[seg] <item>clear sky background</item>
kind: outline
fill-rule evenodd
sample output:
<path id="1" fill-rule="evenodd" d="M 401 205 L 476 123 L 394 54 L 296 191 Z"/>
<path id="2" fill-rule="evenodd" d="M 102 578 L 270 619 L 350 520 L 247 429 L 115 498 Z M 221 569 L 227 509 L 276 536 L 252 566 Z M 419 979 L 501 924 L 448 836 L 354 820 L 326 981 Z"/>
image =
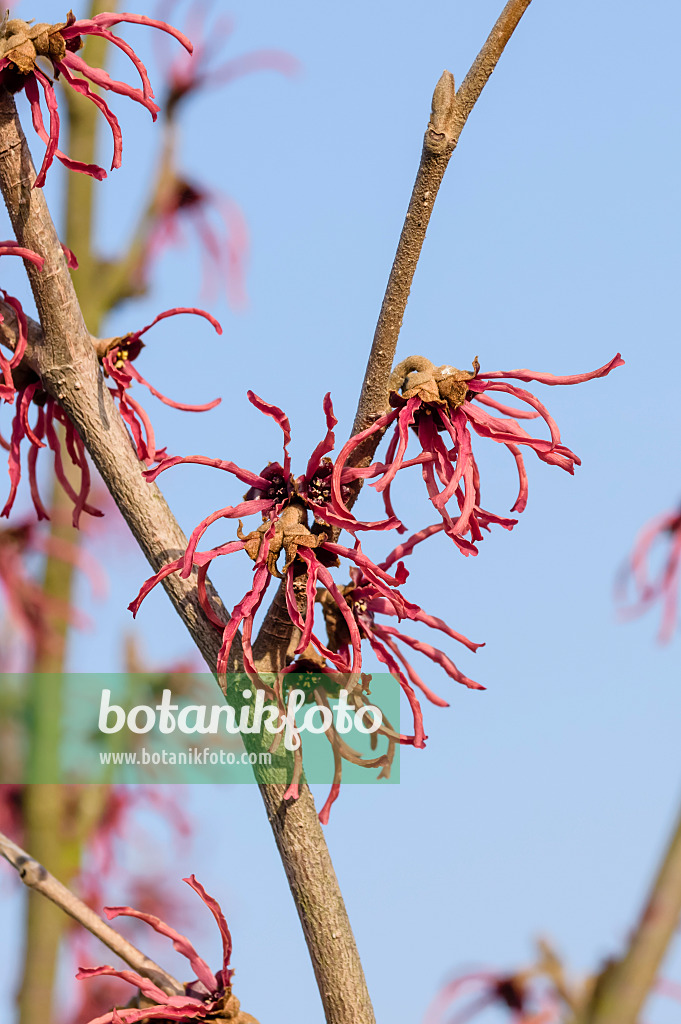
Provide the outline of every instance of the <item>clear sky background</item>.
<path id="1" fill-rule="evenodd" d="M 452 971 L 480 963 L 510 970 L 529 961 L 537 935 L 549 935 L 574 971 L 588 971 L 622 947 L 674 819 L 681 791 L 679 639 L 662 649 L 655 642 L 657 615 L 623 626 L 613 608 L 613 581 L 642 524 L 680 499 L 678 296 L 679 177 L 678 50 L 681 9 L 674 1 L 534 0 L 465 128 L 437 201 L 398 349 L 467 368 L 477 354 L 484 370 L 525 367 L 562 374 L 593 369 L 621 350 L 627 365 L 605 379 L 565 389 L 535 387 L 584 463 L 574 478 L 527 455 L 531 500 L 516 529 L 487 536 L 476 559 L 465 559 L 439 537 L 412 559 L 408 596 L 486 646 L 476 656 L 446 648 L 488 690 L 468 693 L 422 662 L 425 678 L 452 706 L 426 709 L 427 749 L 403 752 L 399 787 L 345 787 L 326 830 L 380 1021 L 414 1024 Z M 188 104 L 182 121 L 186 173 L 225 191 L 241 205 L 251 231 L 248 310 L 236 315 L 219 295 L 208 306 L 226 328 L 216 339 L 207 325 L 170 322 L 151 335 L 138 367 L 157 387 L 186 402 L 224 396 L 220 408 L 201 417 L 178 413 L 143 397 L 159 435 L 173 452 L 228 458 L 256 470 L 280 455 L 280 434 L 245 400 L 248 387 L 288 411 L 299 472 L 322 434 L 321 397 L 331 388 L 342 433 L 350 428 L 373 329 L 416 170 L 433 87 L 445 67 L 461 80 L 501 9 L 501 0 L 375 0 L 370 4 L 219 0 L 237 25 L 224 50 L 231 56 L 264 46 L 282 48 L 302 61 L 296 80 L 263 72 Z M 235 988 L 244 1008 L 265 1024 L 320 1023 L 322 1012 L 297 919 L 256 789 L 247 786 L 183 790 L 182 803 L 195 822 L 195 839 L 165 874 L 169 888 L 191 871 L 220 899 L 234 933 Z M 103 627 L 74 641 L 70 663 L 79 670 L 115 670 L 121 665 L 121 636 L 132 627 L 125 609 L 149 571 L 118 528 L 99 534 L 112 568 L 110 601 L 100 609 L 82 594 Z M 124 132 L 124 166 L 100 186 L 102 249 L 115 252 L 133 223 L 153 161 L 155 131 L 146 112 L 114 98 Z M 197 248 L 163 259 L 150 297 L 119 312 L 108 326 L 116 334 L 143 324 L 163 308 L 200 301 L 200 267 Z M 185 466 L 165 475 L 162 488 L 185 530 L 242 492 L 224 475 Z M 147 601 L 133 630 L 158 665 L 191 649 L 161 589 Z M 11 1020 L 20 903 L 14 880 L 1 872 L 0 1019 Z M 507 452 L 478 443 L 486 506 L 503 513 L 515 498 L 514 466 Z M 416 478 L 396 491 L 404 519 L 414 529 L 436 520 Z M 213 575 L 230 606 L 248 586 L 249 564 L 237 556 Z M 198 918 L 192 928 L 210 961 L 220 948 L 209 924 Z M 125 31 L 156 73 L 150 31 Z M 53 3 L 21 3 L 19 13 L 45 21 L 55 16 Z M 680 1011 L 660 1002 L 647 1017 L 668 1024 Z M 62 178 L 56 172 L 47 191 L 58 205 Z M 5 279 L 24 296 L 17 267 Z M 110 159 L 110 138 L 102 132 L 102 160 Z M 681 956 L 665 972 L 681 980 Z M 389 550 L 381 537 L 371 552 Z"/>

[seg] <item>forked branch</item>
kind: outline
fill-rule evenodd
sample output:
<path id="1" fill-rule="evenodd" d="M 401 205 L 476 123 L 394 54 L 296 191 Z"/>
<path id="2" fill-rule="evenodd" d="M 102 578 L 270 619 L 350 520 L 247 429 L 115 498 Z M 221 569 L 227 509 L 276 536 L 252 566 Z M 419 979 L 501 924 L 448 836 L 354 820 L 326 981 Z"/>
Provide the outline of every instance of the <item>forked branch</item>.
<path id="1" fill-rule="evenodd" d="M 157 488 L 145 482 L 132 443 L 104 383 L 42 191 L 31 188 L 36 175 L 11 96 L 3 90 L 0 94 L 0 183 L 18 242 L 46 258 L 43 273 L 27 265 L 43 332 L 43 342 L 36 350 L 35 369 L 48 393 L 58 400 L 75 425 L 101 475 L 155 571 L 185 550 L 187 541 Z M 328 1024 L 372 1024 L 374 1016 L 346 910 L 309 790 L 303 786 L 298 801 L 284 803 L 284 786 L 261 785 L 261 791 L 305 934 Z M 510 0 L 456 96 L 452 76 L 446 71 L 436 89 L 420 167 L 377 326 L 355 422 L 355 432 L 373 422 L 384 410 L 395 349 L 411 285 L 437 191 L 465 121 L 530 0 Z M 212 671 L 215 667 L 221 637 L 201 612 L 194 583 L 173 574 L 164 581 L 167 592 Z"/>

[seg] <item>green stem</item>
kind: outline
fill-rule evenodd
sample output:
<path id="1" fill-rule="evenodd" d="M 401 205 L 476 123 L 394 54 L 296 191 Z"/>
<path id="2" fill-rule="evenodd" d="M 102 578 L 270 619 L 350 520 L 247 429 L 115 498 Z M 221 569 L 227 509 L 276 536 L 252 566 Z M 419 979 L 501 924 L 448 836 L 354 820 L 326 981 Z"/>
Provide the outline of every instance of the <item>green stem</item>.
<path id="1" fill-rule="evenodd" d="M 681 818 L 680 814 L 661 865 L 625 954 L 620 960 L 609 963 L 598 978 L 586 1007 L 579 1013 L 574 1024 L 636 1024 L 654 984 L 670 942 L 674 935 L 681 916 Z"/>
<path id="2" fill-rule="evenodd" d="M 30 892 L 27 900 L 23 970 L 18 999 L 19 1024 L 51 1024 L 54 1019 L 53 996 L 59 947 L 67 921 L 59 909 L 37 893 Z M 55 865 L 59 863 L 61 848 L 60 832 L 61 828 L 62 787 L 58 785 L 31 785 L 24 788 L 24 805 L 25 841 L 40 862 Z"/>

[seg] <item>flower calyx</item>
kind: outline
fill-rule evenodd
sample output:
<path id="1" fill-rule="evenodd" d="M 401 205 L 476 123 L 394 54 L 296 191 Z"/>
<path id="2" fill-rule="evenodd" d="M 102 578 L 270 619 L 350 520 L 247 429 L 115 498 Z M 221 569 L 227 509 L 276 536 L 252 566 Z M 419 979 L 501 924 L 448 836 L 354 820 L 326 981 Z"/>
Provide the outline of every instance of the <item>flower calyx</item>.
<path id="1" fill-rule="evenodd" d="M 74 52 L 82 47 L 82 39 L 78 37 L 65 41 L 60 31 L 77 21 L 70 11 L 65 22 L 56 24 L 43 23 L 33 24 L 16 18 L 4 20 L 0 25 L 0 59 L 7 59 L 21 75 L 27 75 L 34 71 L 37 57 L 44 57 L 53 62 L 63 60 L 67 49 Z"/>
<path id="2" fill-rule="evenodd" d="M 473 361 L 473 372 L 465 371 L 446 364 L 435 366 L 430 360 L 420 356 L 411 356 L 401 362 L 392 373 L 389 384 L 390 394 L 390 404 L 394 407 L 399 407 L 412 398 L 420 398 L 422 402 L 448 406 L 451 409 L 458 409 L 470 396 L 467 383 L 478 375 L 480 367 L 477 357 Z"/>
<path id="3" fill-rule="evenodd" d="M 97 353 L 100 363 L 104 362 L 105 357 L 115 352 L 114 367 L 119 370 L 124 368 L 126 362 L 135 360 L 139 354 L 145 343 L 132 332 L 125 335 L 107 339 L 102 347 L 97 346 Z M 105 363 L 103 369 L 105 376 L 109 376 Z"/>
<path id="4" fill-rule="evenodd" d="M 267 568 L 270 574 L 283 580 L 297 556 L 299 546 L 314 549 L 320 547 L 328 538 L 325 533 L 313 534 L 306 525 L 307 514 L 304 505 L 294 498 L 282 511 L 274 526 L 274 534 L 270 537 L 267 559 Z M 255 530 L 248 534 L 244 533 L 242 520 L 238 520 L 237 537 L 244 542 L 244 549 L 253 561 L 257 560 L 265 537 L 272 528 L 272 524 L 268 519 Z M 276 566 L 283 549 L 285 553 L 285 561 L 281 571 Z"/>

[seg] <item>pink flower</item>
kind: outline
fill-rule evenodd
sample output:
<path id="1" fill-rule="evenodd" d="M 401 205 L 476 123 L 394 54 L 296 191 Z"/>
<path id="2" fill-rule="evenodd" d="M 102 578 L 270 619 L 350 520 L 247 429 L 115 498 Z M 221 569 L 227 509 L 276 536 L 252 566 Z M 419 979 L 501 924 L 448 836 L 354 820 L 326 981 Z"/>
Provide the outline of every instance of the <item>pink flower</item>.
<path id="1" fill-rule="evenodd" d="M 659 978 L 655 984 L 655 991 L 664 996 L 681 1003 L 681 986 L 678 982 L 663 978 Z"/>
<path id="2" fill-rule="evenodd" d="M 144 378 L 133 364 L 144 346 L 141 337 L 159 322 L 169 317 L 181 314 L 194 314 L 202 317 L 212 324 L 218 334 L 222 335 L 222 326 L 209 313 L 197 308 L 176 307 L 160 314 L 149 324 L 139 330 L 112 340 L 101 360 L 104 372 L 115 384 L 109 389 L 131 433 L 139 459 L 149 465 L 156 461 L 166 457 L 166 449 L 157 450 L 153 427 L 149 418 L 137 401 L 130 396 L 129 391 L 134 381 L 144 386 L 157 398 L 165 404 L 180 411 L 200 412 L 209 410 L 220 404 L 221 398 L 199 405 L 192 405 L 175 401 L 167 397 L 156 389 Z"/>
<path id="3" fill-rule="evenodd" d="M 39 492 L 36 468 L 38 453 L 47 446 L 53 451 L 55 473 L 60 485 L 74 504 L 73 525 L 78 527 L 82 512 L 94 516 L 104 515 L 101 511 L 89 504 L 88 499 L 92 485 L 90 468 L 84 445 L 76 429 L 59 404 L 42 390 L 39 380 L 32 374 L 32 381 L 17 392 L 16 411 L 13 418 L 11 438 L 7 442 L 0 433 L 0 446 L 8 451 L 8 468 L 10 479 L 10 492 L 0 516 L 8 517 L 13 506 L 21 477 L 21 448 L 24 441 L 28 444 L 27 462 L 31 497 L 39 520 L 50 519 Z M 74 489 L 64 470 L 62 458 L 62 448 L 57 429 L 57 424 L 64 426 L 66 451 L 79 476 L 78 491 Z M 36 417 L 32 426 L 29 420 L 29 413 L 32 408 L 36 410 Z"/>
<path id="4" fill-rule="evenodd" d="M 0 81 L 11 93 L 24 89 L 31 108 L 34 129 L 47 147 L 44 159 L 34 187 L 43 187 L 47 171 L 56 157 L 69 169 L 88 174 L 100 180 L 106 176 L 106 171 L 97 165 L 71 159 L 59 150 L 60 122 L 56 94 L 51 81 L 37 63 L 37 58 L 42 57 L 51 62 L 56 77 L 61 77 L 66 84 L 95 104 L 105 117 L 112 131 L 114 146 L 112 169 L 121 166 L 122 136 L 118 121 L 99 92 L 94 92 L 90 85 L 126 96 L 147 108 L 155 121 L 159 110 L 145 66 L 128 43 L 113 34 L 111 28 L 122 23 L 141 24 L 156 28 L 173 36 L 191 53 L 192 45 L 183 34 L 166 23 L 142 15 L 127 13 L 102 13 L 90 19 L 77 20 L 71 12 L 64 23 L 33 25 L 19 19 L 12 19 L 4 23 L 5 42 L 4 55 L 0 61 Z M 140 77 L 142 87 L 138 88 L 111 78 L 105 70 L 90 67 L 77 53 L 83 45 L 82 37 L 89 35 L 101 36 L 123 51 L 133 64 Z M 41 88 L 49 115 L 49 132 L 45 129 L 40 102 Z"/>
<path id="5" fill-rule="evenodd" d="M 73 503 L 73 525 L 78 528 L 82 512 L 97 517 L 104 514 L 88 502 L 92 484 L 90 468 L 84 445 L 77 431 L 56 400 L 48 396 L 33 372 L 27 370 L 30 382 L 18 391 L 10 441 L 6 441 L 0 433 L 0 445 L 9 452 L 8 465 L 10 480 L 10 494 L 0 515 L 9 516 L 15 500 L 21 477 L 21 449 L 25 442 L 28 446 L 27 465 L 32 500 L 39 520 L 50 518 L 39 493 L 36 468 L 39 451 L 47 446 L 54 452 L 55 472 L 58 481 Z M 183 313 L 195 314 L 209 321 L 218 333 L 223 333 L 220 324 L 209 314 L 199 309 L 178 307 L 159 314 L 152 322 L 141 329 L 111 341 L 101 357 L 104 372 L 114 383 L 109 389 L 130 431 L 139 458 L 147 465 L 166 457 L 166 450 L 158 450 L 152 424 L 145 410 L 129 393 L 134 381 L 142 385 L 164 403 L 179 410 L 196 412 L 208 410 L 219 404 L 220 399 L 201 405 L 191 405 L 174 401 L 155 389 L 140 373 L 133 364 L 143 347 L 142 336 L 159 321 Z M 80 475 L 78 491 L 74 489 L 63 467 L 63 451 L 56 424 L 61 424 L 65 430 L 66 453 Z M 26 332 L 25 323 L 21 326 L 23 314 L 17 309 L 20 331 Z M 37 413 L 31 426 L 29 415 L 32 409 Z"/>
<path id="6" fill-rule="evenodd" d="M 280 50 L 264 49 L 216 63 L 217 53 L 233 30 L 232 20 L 226 17 L 220 17 L 210 26 L 206 25 L 207 5 L 195 1 L 189 7 L 186 20 L 186 28 L 195 40 L 194 59 L 190 61 L 183 53 L 171 61 L 167 54 L 160 54 L 161 60 L 167 67 L 168 93 L 165 106 L 171 116 L 176 106 L 187 96 L 207 87 L 214 88 L 227 84 L 244 75 L 258 71 L 271 70 L 290 77 L 299 70 L 299 62 L 288 54 Z M 170 15 L 178 3 L 166 0 L 163 6 L 164 14 Z"/>
<path id="7" fill-rule="evenodd" d="M 286 580 L 286 598 L 292 619 L 302 632 L 297 653 L 302 653 L 311 642 L 342 671 L 358 672 L 361 661 L 361 640 L 353 615 L 328 570 L 341 556 L 360 568 L 379 590 L 387 592 L 407 578 L 401 565 L 394 576 L 374 565 L 357 544 L 351 549 L 328 540 L 334 528 L 351 531 L 388 529 L 397 524 L 395 520 L 367 523 L 358 522 L 346 509 L 338 514 L 330 507 L 330 484 L 332 465 L 327 456 L 335 444 L 333 429 L 337 423 L 328 393 L 323 401 L 328 432 L 312 453 L 304 474 L 293 478 L 288 447 L 291 435 L 289 422 L 282 410 L 248 391 L 249 401 L 260 411 L 275 420 L 284 436 L 283 462 L 270 463 L 259 475 L 227 461 L 198 456 L 169 458 L 145 474 L 150 481 L 169 468 L 186 462 L 222 469 L 250 487 L 241 503 L 219 509 L 204 519 L 192 532 L 185 555 L 168 564 L 146 582 L 129 608 L 135 616 L 146 594 L 167 576 L 178 571 L 187 579 L 195 566 L 198 570 L 199 599 L 209 619 L 224 632 L 217 672 L 226 673 L 235 632 L 243 625 L 244 668 L 258 679 L 250 648 L 254 619 L 273 576 Z M 235 607 L 227 624 L 216 617 L 207 596 L 205 582 L 210 563 L 218 557 L 243 549 L 255 563 L 253 586 Z M 348 670 L 345 658 L 331 652 L 313 632 L 316 588 L 318 581 L 329 591 L 346 620 L 351 637 L 352 663 Z M 209 526 L 222 519 L 238 519 L 237 540 L 201 553 L 196 548 Z M 294 580 L 301 572 L 305 573 L 306 611 L 304 617 L 298 608 Z M 246 535 L 240 519 L 255 514 L 261 515 L 262 525 Z M 312 529 L 308 528 L 308 512 L 313 515 Z M 285 564 L 277 566 L 283 552 Z M 296 561 L 295 573 L 290 571 Z"/>
<path id="8" fill-rule="evenodd" d="M 387 588 L 379 589 L 360 569 L 350 568 L 351 584 L 340 590 L 357 624 L 361 639 L 366 639 L 379 660 L 398 681 L 408 701 L 414 721 L 414 735 L 400 735 L 400 742 L 424 748 L 426 737 L 424 732 L 422 710 L 415 691 L 420 690 L 431 703 L 441 707 L 449 706 L 447 701 L 435 694 L 418 675 L 401 649 L 401 645 L 424 655 L 443 669 L 450 678 L 472 689 L 485 690 L 483 686 L 463 674 L 445 653 L 431 645 L 415 638 L 381 619 L 385 618 L 418 622 L 443 633 L 474 652 L 483 645 L 473 642 L 447 625 L 442 619 L 428 614 L 416 605 L 406 600 L 401 593 Z M 343 617 L 338 614 L 338 608 L 327 593 L 321 596 L 332 650 L 348 659 L 350 635 Z M 379 566 L 385 572 L 394 564 L 411 553 L 417 544 L 445 528 L 440 523 L 418 532 L 394 550 Z"/>
<path id="9" fill-rule="evenodd" d="M 89 624 L 88 618 L 64 602 L 46 593 L 29 570 L 28 559 L 37 555 L 50 555 L 85 572 L 89 579 L 94 596 L 101 596 L 104 590 L 99 566 L 88 555 L 65 540 L 40 533 L 36 523 L 26 520 L 16 525 L 0 530 L 0 594 L 11 628 L 11 640 L 22 639 L 21 649 L 15 650 L 16 645 L 10 643 L 4 651 L 25 666 L 30 663 L 39 644 L 44 649 L 51 649 L 56 623 L 66 621 L 76 628 L 86 628 Z M 0 671 L 12 671 L 12 664 L 0 660 Z"/>
<path id="10" fill-rule="evenodd" d="M 215 918 L 222 939 L 223 955 L 222 968 L 215 974 L 198 954 L 188 939 L 155 916 L 126 907 L 109 907 L 104 909 L 109 920 L 122 916 L 136 918 L 149 924 L 156 932 L 171 939 L 174 949 L 187 959 L 196 976 L 195 980 L 186 984 L 184 995 L 169 995 L 148 979 L 131 970 L 118 970 L 108 966 L 91 969 L 81 968 L 77 975 L 78 980 L 107 976 L 121 979 L 138 988 L 144 998 L 152 1003 L 144 1009 L 115 1009 L 89 1022 L 89 1024 L 131 1024 L 145 1020 L 184 1021 L 227 1018 L 238 1014 L 238 1002 L 231 992 L 232 970 L 229 965 L 232 951 L 232 939 L 224 916 L 217 901 L 207 894 L 192 874 L 183 880 L 198 894 Z"/>
<path id="11" fill-rule="evenodd" d="M 18 369 L 24 355 L 28 339 L 27 321 L 19 300 L 11 296 L 1 288 L 0 290 L 5 302 L 15 311 L 17 319 L 17 339 L 11 358 L 7 359 L 0 347 L 0 399 L 12 404 L 17 390 L 12 371 Z M 21 246 L 15 240 L 0 241 L 0 255 L 16 255 L 28 260 L 42 270 L 44 263 L 44 259 L 36 253 Z M 4 322 L 4 318 L 0 313 L 0 323 Z M 0 331 L 0 341 L 5 340 Z"/>
<path id="12" fill-rule="evenodd" d="M 249 246 L 248 228 L 243 214 L 237 204 L 226 195 L 179 178 L 174 178 L 162 196 L 154 214 L 154 220 L 142 259 L 141 272 L 146 276 L 151 263 L 167 248 L 185 244 L 192 230 L 199 242 L 203 271 L 203 291 L 206 296 L 212 296 L 218 287 L 224 287 L 229 301 L 235 309 L 243 308 L 247 302 L 245 275 Z"/>
<path id="13" fill-rule="evenodd" d="M 623 602 L 626 598 L 627 585 L 630 579 L 637 598 L 623 613 L 627 619 L 643 614 L 655 603 L 660 602 L 663 610 L 659 638 L 660 643 L 666 643 L 670 640 L 677 625 L 678 600 L 681 583 L 681 509 L 660 515 L 647 524 L 639 534 L 630 557 L 629 565 L 621 577 L 618 589 L 618 596 Z M 666 548 L 661 569 L 655 577 L 652 572 L 650 562 L 656 543 Z"/>
<path id="14" fill-rule="evenodd" d="M 2 783 L 0 787 L 0 831 L 8 835 L 18 843 L 23 843 L 23 826 L 24 822 L 23 803 L 25 788 L 22 784 Z"/>
<path id="15" fill-rule="evenodd" d="M 469 427 L 480 436 L 504 445 L 515 459 L 519 478 L 519 493 L 510 511 L 522 512 L 527 504 L 528 486 L 521 447 L 532 449 L 540 460 L 572 473 L 581 460 L 561 443 L 559 430 L 545 406 L 530 392 L 500 378 L 540 382 L 551 386 L 576 384 L 604 376 L 624 362 L 618 353 L 608 364 L 592 372 L 562 377 L 525 370 L 503 371 L 480 374 L 478 360 L 474 361 L 472 373 L 447 366 L 437 367 L 419 355 L 403 361 L 392 374 L 390 401 L 395 408 L 378 419 L 372 426 L 352 437 L 343 448 L 333 469 L 332 508 L 339 515 L 347 511 L 341 491 L 342 485 L 358 478 L 380 478 L 372 485 L 383 494 L 387 512 L 393 516 L 390 486 L 399 470 L 419 464 L 429 497 L 443 520 L 445 531 L 464 554 L 477 554 L 476 543 L 482 539 L 482 531 L 495 523 L 511 530 L 518 520 L 503 518 L 483 509 L 480 504 L 480 480 Z M 352 468 L 348 460 L 366 438 L 396 424 L 384 461 L 365 468 Z M 517 420 L 533 419 L 540 415 L 549 427 L 550 439 L 533 438 Z M 529 405 L 527 410 L 501 404 L 490 392 L 503 392 Z M 411 427 L 415 430 L 422 452 L 414 458 L 405 460 Z M 452 514 L 447 506 L 454 497 L 458 511 Z"/>
<path id="16" fill-rule="evenodd" d="M 544 992 L 534 983 L 529 972 L 516 975 L 504 975 L 487 970 L 468 973 L 455 978 L 444 987 L 431 1005 L 424 1018 L 424 1024 L 466 1024 L 490 1007 L 497 1007 L 510 1011 L 508 1019 L 515 1024 L 557 1024 L 560 1015 L 558 1002 L 553 994 Z M 465 1001 L 471 992 L 475 998 Z"/>
<path id="17" fill-rule="evenodd" d="M 341 737 L 331 735 L 335 764 L 333 788 L 319 816 L 324 824 L 339 793 L 343 759 L 388 773 L 397 741 L 423 748 L 426 740 L 417 689 L 439 707 L 448 704 L 423 682 L 402 652 L 402 646 L 428 656 L 453 679 L 475 690 L 484 688 L 463 674 L 444 652 L 383 621 L 385 617 L 424 623 L 475 651 L 479 646 L 406 599 L 399 590 L 409 576 L 402 561 L 420 542 L 444 528 L 441 524 L 426 528 L 398 546 L 379 566 L 363 553 L 357 532 L 391 529 L 399 522 L 394 517 L 379 522 L 361 523 L 346 509 L 350 494 L 342 484 L 343 505 L 334 507 L 331 498 L 333 465 L 327 454 L 333 450 L 336 421 L 329 394 L 324 400 L 328 432 L 312 453 L 304 474 L 293 478 L 288 448 L 291 427 L 283 411 L 248 392 L 249 401 L 278 424 L 284 436 L 284 457 L 256 475 L 231 463 L 199 456 L 169 459 L 145 474 L 151 481 L 166 469 L 184 462 L 220 468 L 250 486 L 242 503 L 216 510 L 194 529 L 184 555 L 165 566 L 145 583 L 130 608 L 135 615 L 147 594 L 169 574 L 180 572 L 185 579 L 197 568 L 198 598 L 208 618 L 224 633 L 217 667 L 220 675 L 228 671 L 231 648 L 237 631 L 242 626 L 244 669 L 283 709 L 287 692 L 302 673 L 316 678 L 310 698 L 323 703 L 338 685 L 334 672 L 357 680 L 362 664 L 362 640 L 366 640 L 389 671 L 393 673 L 409 701 L 414 721 L 414 735 L 401 735 L 388 726 L 381 733 L 388 741 L 388 753 L 367 759 L 349 747 Z M 273 575 L 285 580 L 286 609 L 300 637 L 290 663 L 279 674 L 273 688 L 258 678 L 251 645 L 254 621 Z M 215 558 L 244 549 L 254 562 L 253 586 L 233 610 L 227 623 L 217 617 L 208 599 L 205 576 Z M 197 548 L 208 527 L 221 519 L 239 519 L 237 539 L 203 552 Z M 336 584 L 329 569 L 349 562 L 352 583 L 344 587 Z M 294 774 L 286 796 L 295 799 L 302 768 L 300 752 L 296 751 Z M 329 641 L 315 631 L 315 605 L 322 605 Z M 253 514 L 262 515 L 262 525 L 248 534 L 243 529 L 240 518 Z M 334 536 L 343 528 L 355 538 L 352 548 L 338 542 Z M 362 691 L 353 686 L 354 699 L 363 704 Z M 319 682 L 320 675 L 332 677 L 328 685 Z M 309 512 L 314 520 L 309 529 Z"/>

